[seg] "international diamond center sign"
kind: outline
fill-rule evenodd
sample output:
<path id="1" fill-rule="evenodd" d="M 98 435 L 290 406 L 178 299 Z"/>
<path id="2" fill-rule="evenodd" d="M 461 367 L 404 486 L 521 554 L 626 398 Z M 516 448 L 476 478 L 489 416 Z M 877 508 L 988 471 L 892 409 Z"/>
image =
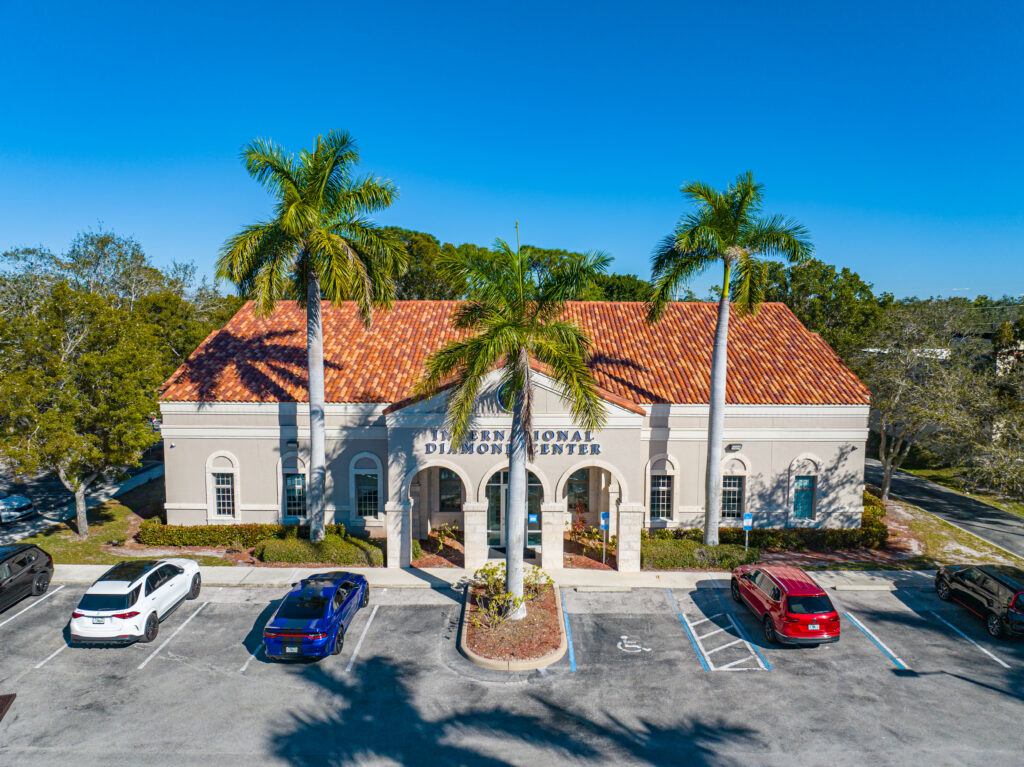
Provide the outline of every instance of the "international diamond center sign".
<path id="1" fill-rule="evenodd" d="M 431 429 L 426 432 L 427 436 L 423 450 L 427 454 L 488 454 L 495 455 L 508 454 L 508 430 L 487 429 L 471 430 L 464 445 L 458 449 L 452 444 L 451 434 L 442 429 Z M 533 435 L 535 453 L 539 455 L 601 455 L 601 445 L 595 439 L 594 433 L 589 430 L 534 430 Z"/>

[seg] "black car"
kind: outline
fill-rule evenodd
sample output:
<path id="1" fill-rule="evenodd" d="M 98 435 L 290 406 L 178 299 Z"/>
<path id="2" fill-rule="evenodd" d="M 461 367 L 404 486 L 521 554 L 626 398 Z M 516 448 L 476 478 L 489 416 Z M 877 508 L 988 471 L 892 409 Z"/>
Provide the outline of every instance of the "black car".
<path id="1" fill-rule="evenodd" d="M 34 545 L 25 544 L 0 545 L 0 610 L 6 609 L 28 595 L 39 596 L 46 592 L 50 583 L 54 569 L 52 559 L 49 554 Z"/>
<path id="2" fill-rule="evenodd" d="M 936 574 L 935 585 L 938 596 L 945 601 L 955 601 L 986 620 L 987 633 L 998 638 L 1007 634 L 1024 636 L 1024 569 L 1005 565 L 951 565 L 941 567 Z"/>

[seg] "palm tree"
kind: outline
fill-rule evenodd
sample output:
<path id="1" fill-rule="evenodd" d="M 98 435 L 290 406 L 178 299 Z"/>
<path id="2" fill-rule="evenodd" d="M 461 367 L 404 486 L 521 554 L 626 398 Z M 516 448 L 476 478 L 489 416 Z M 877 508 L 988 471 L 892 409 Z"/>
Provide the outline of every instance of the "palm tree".
<path id="1" fill-rule="evenodd" d="M 392 204 L 399 192 L 391 181 L 368 176 L 355 178 L 352 171 L 360 160 L 356 144 L 347 132 L 330 132 L 326 137 L 318 135 L 314 151 L 303 150 L 296 158 L 271 141 L 254 140 L 240 154 L 248 173 L 277 198 L 272 219 L 249 225 L 224 243 L 217 264 L 217 276 L 232 281 L 242 294 L 251 298 L 259 315 L 272 314 L 277 300 L 294 299 L 306 308 L 310 436 L 310 461 L 309 512 L 312 539 L 319 542 L 324 536 L 326 459 L 325 453 L 322 297 L 332 302 L 354 300 L 366 326 L 370 326 L 373 308 L 389 308 L 394 300 L 396 275 L 405 268 L 406 254 L 399 243 L 365 217 Z"/>
<path id="2" fill-rule="evenodd" d="M 534 458 L 532 435 L 532 361 L 540 362 L 557 384 L 576 424 L 596 431 L 605 423 L 605 410 L 588 367 L 591 341 L 579 327 L 561 318 L 566 302 L 582 292 L 611 261 L 604 253 L 566 254 L 538 268 L 526 248 L 519 248 L 517 225 L 517 245 L 514 250 L 504 240 L 496 240 L 493 253 L 482 252 L 446 260 L 445 269 L 455 283 L 467 285 L 468 300 L 457 308 L 453 320 L 454 327 L 474 331 L 468 338 L 448 343 L 429 357 L 417 390 L 421 395 L 433 395 L 451 378 L 446 424 L 454 445 L 463 445 L 472 423 L 475 401 L 486 376 L 493 368 L 500 367 L 503 396 L 512 398 L 507 515 L 506 589 L 514 598 L 523 599 L 523 559 L 527 505 L 527 461 Z M 509 617 L 517 619 L 527 614 L 523 605 Z"/>
<path id="3" fill-rule="evenodd" d="M 813 249 L 806 229 L 796 221 L 779 216 L 761 217 L 763 185 L 756 182 L 748 170 L 722 193 L 701 182 L 691 182 L 681 188 L 683 196 L 696 205 L 697 210 L 682 217 L 672 235 L 667 236 L 652 255 L 652 297 L 649 303 L 648 322 L 655 323 L 662 317 L 671 298 L 679 287 L 718 262 L 724 267 L 712 357 L 706 479 L 706 500 L 704 542 L 709 545 L 718 545 L 722 481 L 721 473 L 730 299 L 735 303 L 739 316 L 754 315 L 763 300 L 768 263 L 761 256 L 782 255 L 791 263 L 802 263 L 812 255 Z M 737 280 L 731 280 L 734 268 Z"/>

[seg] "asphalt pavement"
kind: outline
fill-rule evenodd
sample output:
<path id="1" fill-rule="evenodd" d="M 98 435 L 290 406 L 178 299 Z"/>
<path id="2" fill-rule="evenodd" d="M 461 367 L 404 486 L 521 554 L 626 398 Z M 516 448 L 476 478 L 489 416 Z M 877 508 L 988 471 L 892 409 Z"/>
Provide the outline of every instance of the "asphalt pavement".
<path id="1" fill-rule="evenodd" d="M 921 508 L 983 539 L 1024 558 L 1024 518 L 1006 512 L 980 501 L 955 492 L 933 482 L 902 471 L 897 471 L 893 476 L 890 489 L 891 495 Z M 882 466 L 877 460 L 867 459 L 865 469 L 865 478 L 868 484 L 880 486 L 882 481 Z"/>

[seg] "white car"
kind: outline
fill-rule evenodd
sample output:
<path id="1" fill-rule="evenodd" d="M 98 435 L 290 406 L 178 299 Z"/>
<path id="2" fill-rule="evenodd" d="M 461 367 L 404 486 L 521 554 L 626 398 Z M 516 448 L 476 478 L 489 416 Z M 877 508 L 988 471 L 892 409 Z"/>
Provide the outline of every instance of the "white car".
<path id="1" fill-rule="evenodd" d="M 190 559 L 177 558 L 158 560 L 131 560 L 118 563 L 100 577 L 84 594 L 70 620 L 69 629 L 72 642 L 116 643 L 151 642 L 157 637 L 160 622 L 183 600 L 198 598 L 201 587 L 201 578 L 197 563 Z"/>
<path id="2" fill-rule="evenodd" d="M 38 512 L 33 503 L 29 498 L 20 495 L 4 496 L 0 493 L 0 524 L 13 522 L 35 516 Z"/>

